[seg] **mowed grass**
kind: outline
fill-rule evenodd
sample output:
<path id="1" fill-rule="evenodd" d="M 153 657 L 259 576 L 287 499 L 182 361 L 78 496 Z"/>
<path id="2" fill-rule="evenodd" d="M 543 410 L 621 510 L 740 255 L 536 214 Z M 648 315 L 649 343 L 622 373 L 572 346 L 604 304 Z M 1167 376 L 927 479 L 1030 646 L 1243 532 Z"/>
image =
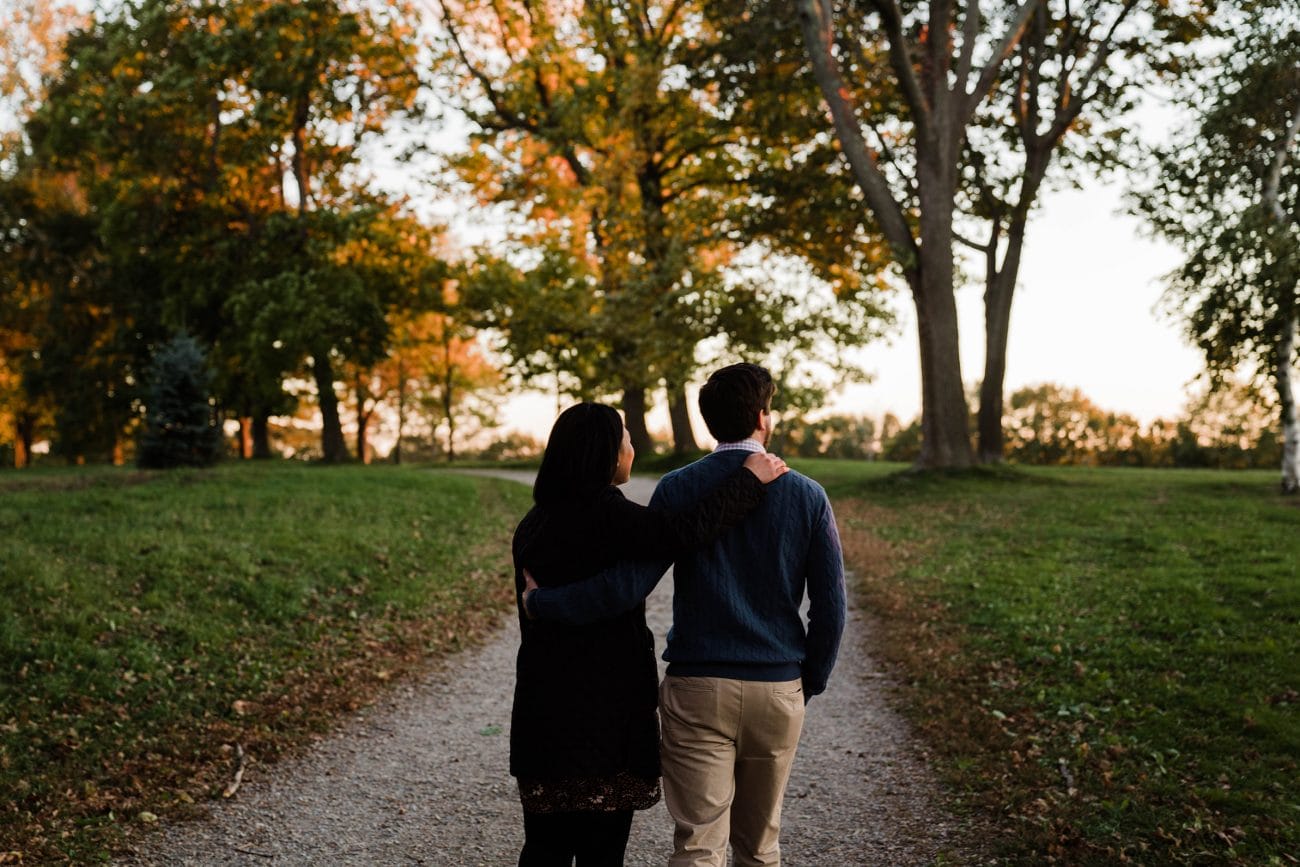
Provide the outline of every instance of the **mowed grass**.
<path id="1" fill-rule="evenodd" d="M 1277 494 L 1275 473 L 1071 468 L 981 471 L 954 475 L 898 474 L 899 466 L 795 462 L 825 484 L 835 501 L 848 559 L 879 622 L 874 645 L 903 675 L 902 699 L 960 795 L 994 824 L 990 848 L 1009 864 L 1295 864 L 1300 849 L 1300 501 Z"/>
<path id="2" fill-rule="evenodd" d="M 74 470 L 0 474 L 0 705 L 0 861 L 99 860 L 123 841 L 123 833 L 187 811 L 189 804 L 219 795 L 235 770 L 235 747 L 242 747 L 254 766 L 300 744 L 343 712 L 360 706 L 382 686 L 481 633 L 511 600 L 509 534 L 528 506 L 528 488 L 507 482 L 391 467 L 312 467 L 278 463 L 147 474 L 126 470 Z"/>

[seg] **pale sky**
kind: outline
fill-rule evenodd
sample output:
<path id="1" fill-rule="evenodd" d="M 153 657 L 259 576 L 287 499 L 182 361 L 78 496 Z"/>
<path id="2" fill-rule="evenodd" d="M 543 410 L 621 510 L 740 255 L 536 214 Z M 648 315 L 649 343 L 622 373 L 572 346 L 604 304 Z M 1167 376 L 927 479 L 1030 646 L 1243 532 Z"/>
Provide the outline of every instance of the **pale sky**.
<path id="1" fill-rule="evenodd" d="M 1162 292 L 1161 276 L 1177 265 L 1178 253 L 1167 244 L 1142 236 L 1142 221 L 1122 212 L 1122 187 L 1092 181 L 1084 189 L 1047 193 L 1030 224 L 1019 282 L 1013 303 L 1008 349 L 1007 394 L 1021 386 L 1050 382 L 1080 389 L 1102 408 L 1131 413 L 1143 421 L 1179 413 L 1187 397 L 1185 387 L 1202 368 L 1199 352 L 1182 337 L 1180 326 L 1155 310 Z M 890 410 L 906 420 L 920 411 L 920 375 L 914 312 L 909 300 L 895 305 L 905 329 L 890 345 L 869 347 L 862 355 L 877 377 L 873 384 L 851 387 L 840 403 L 873 416 Z M 982 376 L 984 334 L 981 284 L 958 289 L 963 379 L 970 384 Z"/>

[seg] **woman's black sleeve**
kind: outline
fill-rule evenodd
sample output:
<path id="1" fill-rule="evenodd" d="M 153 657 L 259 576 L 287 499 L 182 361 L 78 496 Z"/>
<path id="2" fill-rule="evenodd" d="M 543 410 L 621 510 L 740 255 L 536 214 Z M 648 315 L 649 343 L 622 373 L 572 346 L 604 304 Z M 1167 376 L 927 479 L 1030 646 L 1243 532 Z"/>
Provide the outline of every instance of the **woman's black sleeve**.
<path id="1" fill-rule="evenodd" d="M 750 471 L 742 466 L 714 489 L 687 509 L 676 511 L 653 509 L 631 502 L 620 496 L 611 505 L 615 512 L 610 517 L 613 531 L 618 534 L 617 543 L 621 554 L 629 558 L 671 557 L 703 546 L 739 524 L 747 514 L 761 503 L 766 494 L 766 486 Z"/>

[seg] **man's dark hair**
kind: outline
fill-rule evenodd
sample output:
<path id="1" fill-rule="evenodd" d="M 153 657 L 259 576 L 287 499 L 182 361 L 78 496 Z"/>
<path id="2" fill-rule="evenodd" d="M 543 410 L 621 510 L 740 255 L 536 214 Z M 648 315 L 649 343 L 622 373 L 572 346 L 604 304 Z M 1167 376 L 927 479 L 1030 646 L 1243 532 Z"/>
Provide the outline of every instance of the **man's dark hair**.
<path id="1" fill-rule="evenodd" d="M 715 371 L 701 388 L 699 395 L 700 410 L 710 432 L 719 442 L 737 442 L 750 436 L 756 428 L 759 413 L 769 407 L 776 388 L 770 374 L 764 367 L 747 363 L 738 363 Z"/>
<path id="2" fill-rule="evenodd" d="M 579 501 L 593 497 L 612 483 L 617 466 L 623 435 L 623 422 L 617 411 L 606 405 L 595 403 L 579 403 L 568 408 L 558 417 L 550 433 L 533 489 L 533 500 L 539 505 L 556 505 L 566 501 Z"/>

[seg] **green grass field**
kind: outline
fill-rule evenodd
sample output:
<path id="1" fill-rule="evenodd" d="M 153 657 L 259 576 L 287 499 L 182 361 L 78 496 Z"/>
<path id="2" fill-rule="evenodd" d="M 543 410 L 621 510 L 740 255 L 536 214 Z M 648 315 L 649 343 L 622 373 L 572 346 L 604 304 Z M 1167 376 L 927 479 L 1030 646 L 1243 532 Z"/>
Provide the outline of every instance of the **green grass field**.
<path id="1" fill-rule="evenodd" d="M 1074 469 L 976 472 L 948 477 L 895 474 L 900 467 L 813 462 L 795 464 L 824 483 L 836 501 L 849 564 L 857 570 L 867 603 L 881 619 L 875 645 L 907 677 L 902 699 L 967 803 L 981 806 L 997 829 L 992 848 L 1012 864 L 1292 864 L 1300 852 L 1300 521 L 1300 502 L 1277 494 L 1275 473 Z"/>
<path id="2" fill-rule="evenodd" d="M 218 794 L 232 774 L 232 747 L 241 744 L 255 761 L 271 759 L 429 658 L 473 639 L 510 600 L 509 533 L 530 502 L 526 487 L 504 482 L 390 467 L 312 467 L 279 463 L 154 474 L 100 468 L 3 474 L 0 482 L 0 657 L 0 861 L 103 858 L 126 827 L 185 812 L 188 803 Z"/>

